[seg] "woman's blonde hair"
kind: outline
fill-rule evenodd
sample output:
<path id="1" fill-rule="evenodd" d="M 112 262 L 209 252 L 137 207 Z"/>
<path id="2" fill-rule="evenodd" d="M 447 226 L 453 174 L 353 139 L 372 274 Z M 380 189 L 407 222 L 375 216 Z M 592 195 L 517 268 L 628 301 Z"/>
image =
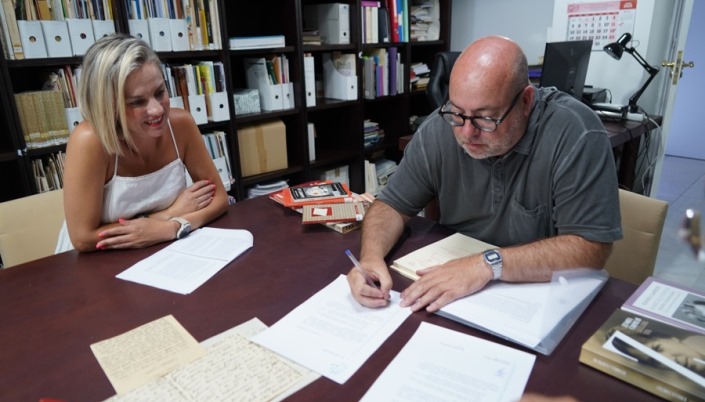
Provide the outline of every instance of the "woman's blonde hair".
<path id="1" fill-rule="evenodd" d="M 126 128 L 125 95 L 125 84 L 128 77 L 131 73 L 148 63 L 153 63 L 161 69 L 161 63 L 157 55 L 144 41 L 125 34 L 113 34 L 97 40 L 88 50 L 84 57 L 79 80 L 79 106 L 83 118 L 94 126 L 97 135 L 107 153 L 111 155 L 117 154 L 121 156 L 120 141 L 124 141 L 128 148 L 135 150 L 135 145 L 130 133 Z"/>

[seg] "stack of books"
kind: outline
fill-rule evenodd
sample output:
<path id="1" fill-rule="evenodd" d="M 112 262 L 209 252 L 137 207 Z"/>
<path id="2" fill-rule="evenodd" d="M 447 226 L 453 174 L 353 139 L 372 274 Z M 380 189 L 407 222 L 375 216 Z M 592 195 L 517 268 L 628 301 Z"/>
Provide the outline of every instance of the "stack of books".
<path id="1" fill-rule="evenodd" d="M 413 90 L 425 90 L 426 86 L 427 86 L 430 79 L 430 69 L 426 63 L 418 62 L 420 63 L 414 63 L 411 65 L 410 78 L 410 84 Z"/>
<path id="2" fill-rule="evenodd" d="M 410 37 L 411 41 L 427 41 L 438 40 L 440 33 L 440 29 L 439 14 L 440 8 L 437 0 L 413 0 L 410 9 Z"/>
<path id="3" fill-rule="evenodd" d="M 367 118 L 364 122 L 364 146 L 365 150 L 370 150 L 376 147 L 378 144 L 383 143 L 385 133 L 378 123 L 371 120 Z"/>
<path id="4" fill-rule="evenodd" d="M 667 400 L 676 401 L 705 400 L 705 294 L 667 281 L 650 277 L 634 293 L 583 345 L 579 358 L 580 362 Z"/>
<path id="5" fill-rule="evenodd" d="M 306 29 L 306 27 L 303 31 L 303 44 L 306 45 L 321 45 L 321 36 L 318 30 L 312 29 Z"/>
<path id="6" fill-rule="evenodd" d="M 330 228 L 339 232 L 344 233 L 359 228 L 366 212 L 374 198 L 367 194 L 358 195 L 351 192 L 345 183 L 328 180 L 317 180 L 286 188 L 270 193 L 269 198 L 285 207 L 290 208 L 302 214 L 302 224 L 324 224 Z"/>

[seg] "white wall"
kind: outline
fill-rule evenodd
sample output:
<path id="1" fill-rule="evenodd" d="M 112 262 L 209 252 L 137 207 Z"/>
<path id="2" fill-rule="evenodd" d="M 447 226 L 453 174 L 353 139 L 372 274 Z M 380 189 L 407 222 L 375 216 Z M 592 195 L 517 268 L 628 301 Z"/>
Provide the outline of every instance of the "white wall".
<path id="1" fill-rule="evenodd" d="M 652 66 L 659 68 L 667 50 L 666 40 L 670 37 L 671 27 L 671 18 L 674 0 L 638 0 L 636 16 L 631 45 Z M 610 89 L 612 96 L 612 103 L 621 104 L 627 104 L 630 97 L 641 87 L 648 77 L 643 67 L 629 54 L 625 52 L 619 61 L 615 60 L 602 51 L 593 51 L 591 54 L 586 83 L 595 87 Z M 593 2 L 597 0 L 555 0 L 554 4 L 553 19 L 549 41 L 558 41 L 565 40 L 565 34 L 567 30 L 567 15 L 565 11 L 570 3 Z M 657 100 L 661 98 L 661 81 L 668 76 L 667 71 L 661 71 L 638 101 L 638 105 L 651 114 L 658 112 L 658 104 Z"/>
<path id="2" fill-rule="evenodd" d="M 481 37 L 489 35 L 500 35 L 509 37 L 518 43 L 526 53 L 529 64 L 539 64 L 545 48 L 547 29 L 552 23 L 554 0 L 452 0 L 451 50 L 463 50 L 468 44 Z"/>
<path id="3" fill-rule="evenodd" d="M 564 41 L 567 28 L 567 7 L 568 3 L 593 2 L 600 0 L 452 0 L 452 15 L 451 50 L 461 50 L 474 40 L 486 35 L 497 34 L 512 38 L 523 48 L 527 56 L 529 64 L 539 64 L 547 41 Z M 664 58 L 667 47 L 666 41 L 670 34 L 670 23 L 674 0 L 638 0 L 635 25 L 633 36 L 633 45 L 649 64 L 658 68 Z M 612 94 L 612 103 L 627 104 L 630 96 L 639 89 L 647 77 L 644 70 L 631 55 L 625 53 L 619 62 L 601 51 L 594 51 L 591 55 L 586 84 L 609 89 Z M 639 100 L 638 104 L 650 113 L 656 113 L 660 96 L 661 81 L 668 77 L 668 71 L 662 70 Z M 654 25 L 655 20 L 662 21 Z"/>

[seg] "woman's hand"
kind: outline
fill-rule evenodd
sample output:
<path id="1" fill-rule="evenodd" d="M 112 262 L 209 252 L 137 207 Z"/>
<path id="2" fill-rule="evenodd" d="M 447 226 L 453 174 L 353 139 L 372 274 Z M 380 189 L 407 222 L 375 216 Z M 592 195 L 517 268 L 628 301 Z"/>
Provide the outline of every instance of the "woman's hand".
<path id="1" fill-rule="evenodd" d="M 209 205 L 213 199 L 215 192 L 215 185 L 209 180 L 202 180 L 192 184 L 192 185 L 183 191 L 166 211 L 170 217 L 176 216 L 180 216 L 203 209 Z"/>
<path id="2" fill-rule="evenodd" d="M 138 218 L 130 220 L 124 219 L 119 219 L 118 224 L 106 229 L 99 233 L 100 240 L 96 245 L 97 250 L 115 249 L 141 248 L 166 241 L 174 240 L 177 229 L 175 222 L 146 218 Z"/>

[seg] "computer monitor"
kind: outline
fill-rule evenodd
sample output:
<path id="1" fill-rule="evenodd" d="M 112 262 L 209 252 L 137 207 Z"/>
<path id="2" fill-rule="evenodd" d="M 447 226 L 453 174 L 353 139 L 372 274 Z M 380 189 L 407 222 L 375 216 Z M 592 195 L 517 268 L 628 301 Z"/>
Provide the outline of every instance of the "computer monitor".
<path id="1" fill-rule="evenodd" d="M 562 91 L 568 93 L 581 101 L 587 72 L 592 45 L 592 40 L 579 40 L 577 41 L 554 42 L 546 43 L 540 82 L 540 87 L 549 87 L 553 86 Z"/>

